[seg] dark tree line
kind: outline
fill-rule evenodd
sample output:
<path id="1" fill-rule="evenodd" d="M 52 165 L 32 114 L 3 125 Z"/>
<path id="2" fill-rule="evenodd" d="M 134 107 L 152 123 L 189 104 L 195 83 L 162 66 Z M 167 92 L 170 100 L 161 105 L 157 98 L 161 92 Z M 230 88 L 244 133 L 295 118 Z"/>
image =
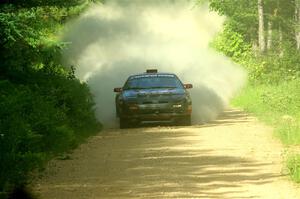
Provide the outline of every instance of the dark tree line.
<path id="1" fill-rule="evenodd" d="M 89 1 L 71 0 L 67 1 L 53 0 L 2 0 L 0 6 L 0 126 L 0 197 L 8 191 L 16 187 L 24 186 L 28 181 L 30 173 L 34 170 L 43 168 L 44 163 L 53 156 L 73 148 L 87 137 L 97 132 L 101 127 L 94 114 L 94 104 L 92 96 L 86 84 L 75 78 L 74 71 L 61 65 L 61 50 L 66 47 L 66 43 L 60 43 L 57 34 L 61 29 L 66 21 L 79 15 L 88 5 Z"/>

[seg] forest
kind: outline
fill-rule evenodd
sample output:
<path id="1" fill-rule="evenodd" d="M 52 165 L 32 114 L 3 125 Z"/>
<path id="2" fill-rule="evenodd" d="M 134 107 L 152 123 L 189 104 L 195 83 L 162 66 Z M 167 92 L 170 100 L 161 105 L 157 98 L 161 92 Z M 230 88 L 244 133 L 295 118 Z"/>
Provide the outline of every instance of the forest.
<path id="1" fill-rule="evenodd" d="M 294 147 L 300 144 L 300 0 L 254 0 L 250 1 L 242 0 L 209 0 L 210 9 L 217 12 L 221 15 L 226 16 L 226 20 L 222 31 L 214 40 L 211 44 L 213 48 L 224 54 L 243 67 L 248 70 L 248 84 L 232 102 L 233 106 L 239 107 L 253 114 L 266 123 L 274 127 L 274 134 L 288 147 Z M 289 154 L 287 158 L 286 166 L 292 179 L 297 182 L 300 182 L 300 158 L 299 154 Z M 198 1 L 199 4 L 208 1 Z"/>
<path id="2" fill-rule="evenodd" d="M 53 157 L 75 148 L 88 137 L 95 134 L 101 130 L 102 126 L 95 117 L 93 97 L 86 83 L 80 82 L 75 76 L 74 67 L 66 67 L 61 64 L 62 51 L 68 44 L 60 41 L 57 33 L 61 31 L 67 21 L 74 19 L 95 1 L 89 0 L 71 0 L 67 1 L 51 0 L 3 0 L 0 7 L 0 74 L 0 194 L 4 194 L 14 187 L 29 183 L 32 175 L 44 168 L 46 163 Z M 230 58 L 248 71 L 248 83 L 239 94 L 232 100 L 232 105 L 243 109 L 255 115 L 261 120 L 274 127 L 276 136 L 287 146 L 296 146 L 300 144 L 300 0 L 191 0 L 197 7 L 208 3 L 211 10 L 226 17 L 223 29 L 211 43 L 211 47 Z M 292 154 L 287 159 L 287 167 L 293 180 L 300 183 L 300 155 Z"/>
<path id="3" fill-rule="evenodd" d="M 81 83 L 74 75 L 74 69 L 62 66 L 60 62 L 61 51 L 66 44 L 59 42 L 57 34 L 65 22 L 76 16 L 83 11 L 89 2 L 85 1 L 63 1 L 51 0 L 43 1 L 37 0 L 25 1 L 12 1 L 8 0 L 1 3 L 0 8 L 0 46 L 1 50 L 0 59 L 0 149 L 0 193 L 4 193 L 16 186 L 22 186 L 30 181 L 30 176 L 44 167 L 46 162 L 56 155 L 71 149 L 84 141 L 87 137 L 96 133 L 101 129 L 101 125 L 94 116 L 94 103 L 89 89 L 85 83 Z"/>

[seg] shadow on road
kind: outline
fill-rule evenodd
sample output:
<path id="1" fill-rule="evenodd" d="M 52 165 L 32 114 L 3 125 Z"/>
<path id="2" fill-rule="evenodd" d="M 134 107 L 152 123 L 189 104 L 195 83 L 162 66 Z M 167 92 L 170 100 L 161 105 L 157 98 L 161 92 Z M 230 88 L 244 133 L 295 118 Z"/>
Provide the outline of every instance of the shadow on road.
<path id="1" fill-rule="evenodd" d="M 150 139 L 145 139 L 145 141 L 137 144 L 130 143 L 131 146 L 125 158 L 116 161 L 118 165 L 123 165 L 122 169 L 122 174 L 114 179 L 107 179 L 108 184 L 104 185 L 113 189 L 118 189 L 117 195 L 133 197 L 161 198 L 168 197 L 191 198 L 226 198 L 230 195 L 230 198 L 241 198 L 240 193 L 231 188 L 247 185 L 268 183 L 277 175 L 260 171 L 262 167 L 267 166 L 269 163 L 259 163 L 250 159 L 231 156 L 215 155 L 212 150 L 201 148 L 201 141 L 198 136 L 194 136 L 183 133 L 176 133 L 172 135 L 166 132 L 163 134 L 158 134 Z M 255 198 L 255 196 L 251 195 L 244 198 Z"/>
<path id="2" fill-rule="evenodd" d="M 92 139 L 73 153 L 71 160 L 57 161 L 57 171 L 42 182 L 39 190 L 45 198 L 174 198 L 256 198 L 259 196 L 247 191 L 248 187 L 264 185 L 273 181 L 281 175 L 268 169 L 274 164 L 269 161 L 262 161 L 246 154 L 247 150 L 232 146 L 234 142 L 228 144 L 222 141 L 223 128 L 228 128 L 228 125 L 233 125 L 237 123 L 249 122 L 249 116 L 239 110 L 227 110 L 216 121 L 203 125 L 188 127 L 162 127 L 127 129 L 123 130 L 115 129 L 107 130 Z M 215 137 L 207 136 L 215 132 Z"/>
<path id="3" fill-rule="evenodd" d="M 253 118 L 243 111 L 235 109 L 229 109 L 227 110 L 226 110 L 221 114 L 219 116 L 216 120 L 209 122 L 204 125 L 205 127 L 209 127 L 223 125 L 231 125 L 243 123 L 248 123 L 253 120 Z"/>

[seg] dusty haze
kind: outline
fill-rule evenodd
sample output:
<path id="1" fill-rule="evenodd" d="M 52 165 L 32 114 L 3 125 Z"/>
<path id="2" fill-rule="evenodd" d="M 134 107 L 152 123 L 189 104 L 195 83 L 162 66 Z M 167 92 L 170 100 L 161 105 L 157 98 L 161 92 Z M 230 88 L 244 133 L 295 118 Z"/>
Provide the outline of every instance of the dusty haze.
<path id="1" fill-rule="evenodd" d="M 117 127 L 115 112 L 113 87 L 122 87 L 128 75 L 144 72 L 148 68 L 156 68 L 160 71 L 176 73 L 184 83 L 192 83 L 195 87 L 190 91 L 193 99 L 193 123 L 202 123 L 215 119 L 220 112 L 228 105 L 230 99 L 242 86 L 246 77 L 245 72 L 238 66 L 234 64 L 227 58 L 209 49 L 209 43 L 218 31 L 222 29 L 223 18 L 209 11 L 207 6 L 199 7 L 185 1 L 167 1 L 135 0 L 127 1 L 109 1 L 103 5 L 93 5 L 83 14 L 79 18 L 68 25 L 62 37 L 64 41 L 71 42 L 69 47 L 64 54 L 64 60 L 67 64 L 76 66 L 76 74 L 78 78 L 88 83 L 95 98 L 97 118 L 107 127 Z"/>

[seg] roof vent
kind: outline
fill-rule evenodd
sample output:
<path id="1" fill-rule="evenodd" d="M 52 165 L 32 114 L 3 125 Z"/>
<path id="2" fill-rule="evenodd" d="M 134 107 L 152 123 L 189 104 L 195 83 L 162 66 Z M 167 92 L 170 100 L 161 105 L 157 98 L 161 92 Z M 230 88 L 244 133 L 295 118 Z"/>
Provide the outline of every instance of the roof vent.
<path id="1" fill-rule="evenodd" d="M 148 69 L 147 68 L 146 73 L 157 73 L 159 71 L 156 69 Z"/>

